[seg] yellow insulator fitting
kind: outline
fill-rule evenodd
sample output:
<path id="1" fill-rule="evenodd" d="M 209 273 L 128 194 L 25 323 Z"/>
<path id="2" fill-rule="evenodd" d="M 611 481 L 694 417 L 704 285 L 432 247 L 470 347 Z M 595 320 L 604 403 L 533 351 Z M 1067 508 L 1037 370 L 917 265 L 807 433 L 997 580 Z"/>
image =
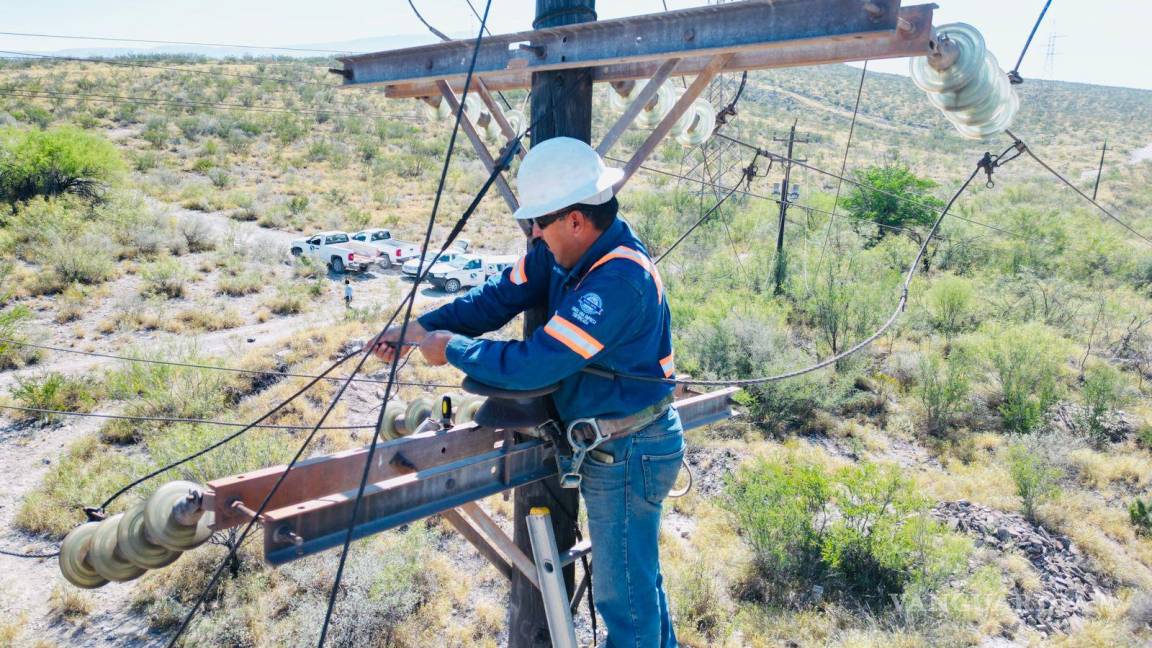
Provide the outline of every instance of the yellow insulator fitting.
<path id="1" fill-rule="evenodd" d="M 963 136 L 972 139 L 979 139 L 1002 132 L 1009 127 L 1019 108 L 1019 100 L 1005 72 L 1001 70 L 994 55 L 987 51 L 983 37 L 974 27 L 963 23 L 956 23 L 938 27 L 932 41 L 933 53 L 926 57 L 911 58 L 910 71 L 914 83 L 927 93 L 929 101 L 936 106 Z"/>

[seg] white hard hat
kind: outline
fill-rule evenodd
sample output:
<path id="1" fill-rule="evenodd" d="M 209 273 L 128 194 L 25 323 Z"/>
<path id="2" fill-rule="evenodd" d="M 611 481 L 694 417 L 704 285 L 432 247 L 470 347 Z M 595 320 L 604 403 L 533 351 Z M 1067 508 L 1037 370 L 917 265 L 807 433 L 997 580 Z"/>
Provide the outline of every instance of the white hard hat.
<path id="1" fill-rule="evenodd" d="M 597 205 L 607 202 L 614 196 L 613 185 L 623 178 L 624 173 L 621 169 L 606 167 L 598 153 L 582 141 L 567 137 L 556 137 L 533 146 L 520 165 L 517 177 L 520 205 L 514 214 L 515 219 L 528 219 L 538 217 L 578 203 Z"/>

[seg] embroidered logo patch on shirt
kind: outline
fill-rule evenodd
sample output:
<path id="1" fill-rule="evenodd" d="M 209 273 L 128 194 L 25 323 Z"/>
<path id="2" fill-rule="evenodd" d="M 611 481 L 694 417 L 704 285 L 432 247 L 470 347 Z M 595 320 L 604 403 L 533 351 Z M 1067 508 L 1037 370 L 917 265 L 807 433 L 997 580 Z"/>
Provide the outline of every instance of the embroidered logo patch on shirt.
<path id="1" fill-rule="evenodd" d="M 586 293 L 579 298 L 576 305 L 573 306 L 571 312 L 573 318 L 585 325 L 592 325 L 597 323 L 599 318 L 603 312 L 603 303 L 601 298 L 595 293 Z"/>

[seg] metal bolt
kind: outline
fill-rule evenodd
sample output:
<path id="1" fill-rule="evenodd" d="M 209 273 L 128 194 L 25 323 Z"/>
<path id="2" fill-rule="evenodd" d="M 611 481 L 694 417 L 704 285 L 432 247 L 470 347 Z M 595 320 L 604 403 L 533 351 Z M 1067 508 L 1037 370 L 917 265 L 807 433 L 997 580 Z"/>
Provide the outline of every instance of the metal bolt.
<path id="1" fill-rule="evenodd" d="M 865 2 L 862 7 L 863 9 L 873 21 L 878 21 L 885 15 L 885 9 L 874 2 Z"/>

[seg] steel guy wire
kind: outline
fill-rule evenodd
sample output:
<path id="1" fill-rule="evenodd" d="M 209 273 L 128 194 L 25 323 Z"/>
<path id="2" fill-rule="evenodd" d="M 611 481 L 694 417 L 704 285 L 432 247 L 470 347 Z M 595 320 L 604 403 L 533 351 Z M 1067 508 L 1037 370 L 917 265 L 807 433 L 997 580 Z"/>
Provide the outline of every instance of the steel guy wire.
<path id="1" fill-rule="evenodd" d="M 901 290 L 901 296 L 891 316 L 872 334 L 848 349 L 809 366 L 772 376 L 741 379 L 715 380 L 701 380 L 662 378 L 621 373 L 596 367 L 587 372 L 603 377 L 614 379 L 630 379 L 644 382 L 725 387 L 740 387 L 780 381 L 796 377 L 828 367 L 860 351 L 884 334 L 897 320 L 907 304 L 911 282 L 930 243 L 943 220 L 956 201 L 981 171 L 989 172 L 999 166 L 998 162 L 1009 151 L 1016 147 L 1013 145 L 994 158 L 986 153 L 972 172 L 950 199 L 933 224 L 908 269 Z"/>
<path id="2" fill-rule="evenodd" d="M 1005 133 L 1015 141 L 1014 146 L 1018 147 L 1022 154 L 1025 153 L 1062 182 L 1111 219 L 1148 244 L 1152 246 L 1152 240 L 1112 213 L 1078 188 L 1066 178 L 1037 156 L 1030 147 L 1006 129 Z"/>
<path id="3" fill-rule="evenodd" d="M 709 209 L 691 226 L 666 250 L 657 258 L 653 262 L 658 265 L 661 260 L 673 251 L 696 229 L 729 199 L 737 189 L 739 185 L 737 184 L 731 189 Z M 750 169 L 760 154 L 757 152 L 749 166 Z"/>
<path id="4" fill-rule="evenodd" d="M 1006 74 L 1012 84 L 1023 84 L 1023 79 L 1019 73 L 1019 69 L 1033 39 L 1045 15 L 1051 4 L 1052 0 L 1046 0 L 1045 4 L 1040 13 L 1023 47 L 1015 66 Z"/>
<path id="5" fill-rule="evenodd" d="M 208 370 L 252 375 L 277 376 L 291 378 L 320 378 L 324 380 L 337 382 L 345 380 L 347 376 L 320 376 L 313 374 L 307 374 L 266 370 L 253 370 L 185 362 L 141 358 L 78 350 L 26 342 L 7 338 L 0 338 L 0 344 L 10 344 L 18 346 L 86 356 L 110 359 L 134 363 L 151 364 Z M 445 383 L 406 381 L 396 381 L 396 385 L 441 388 L 455 388 L 459 385 Z M 353 378 L 353 382 L 380 384 L 386 384 L 388 380 L 369 378 Z"/>
<path id="6" fill-rule="evenodd" d="M 67 35 L 35 33 L 11 32 L 0 32 L 0 35 L 41 38 L 106 41 L 177 45 L 185 45 L 205 47 L 224 47 L 242 49 L 287 51 L 334 54 L 361 54 L 366 52 L 355 51 L 290 47 L 262 46 L 247 44 L 213 43 L 148 39 L 121 38 L 115 37 Z"/>
<path id="7" fill-rule="evenodd" d="M 939 214 L 942 210 L 916 200 L 890 192 L 872 187 L 866 187 L 862 182 L 830 172 L 802 161 L 794 159 L 762 149 L 755 145 L 725 135 L 717 132 L 717 137 L 731 140 L 747 148 L 759 151 L 762 156 L 782 163 L 793 164 L 842 181 L 863 188 L 921 207 L 929 209 Z M 1012 231 L 966 217 L 954 215 L 955 219 L 967 222 L 1027 241 L 1034 241 L 1031 237 L 1026 236 L 1019 232 Z"/>
<path id="8" fill-rule="evenodd" d="M 836 191 L 827 228 L 816 266 L 817 270 L 821 267 L 836 216 L 836 211 L 838 206 L 849 153 L 854 133 L 854 129 L 862 95 L 862 91 L 867 71 L 868 60 L 865 60 L 861 74 L 846 143 Z"/>
<path id="9" fill-rule="evenodd" d="M 311 430 L 315 426 L 260 424 L 256 425 L 236 422 L 230 422 L 206 419 L 144 416 L 119 415 L 36 408 L 5 405 L 0 405 L 0 409 L 52 415 L 60 415 L 118 420 L 197 424 L 206 424 L 227 427 L 242 427 L 249 429 Z M 374 426 L 360 425 L 358 426 L 326 426 L 321 429 L 327 430 L 347 430 L 370 429 Z"/>
<path id="10" fill-rule="evenodd" d="M 458 106 L 454 125 L 449 141 L 436 192 L 422 245 L 418 267 L 422 267 L 426 259 L 447 177 L 449 167 L 461 122 L 464 118 L 464 108 L 473 79 L 473 75 L 491 6 L 493 0 L 487 0 L 476 38 Z M 373 462 L 374 453 L 384 418 L 386 408 L 381 408 L 366 459 L 347 529 L 317 646 L 323 648 L 336 602 L 337 595 L 353 537 L 355 526 Z M 450 233 L 441 249 L 431 258 L 436 258 L 444 252 L 463 228 L 471 210 L 475 208 L 495 179 L 518 149 L 518 141 L 509 144 L 502 160 L 495 166 L 485 186 L 464 215 Z M 419 285 L 419 277 L 411 290 L 397 340 L 402 343 L 405 339 Z M 389 379 L 394 381 L 401 353 L 395 352 L 392 357 Z M 393 385 L 389 384 L 385 388 L 384 401 L 388 400 Z"/>

